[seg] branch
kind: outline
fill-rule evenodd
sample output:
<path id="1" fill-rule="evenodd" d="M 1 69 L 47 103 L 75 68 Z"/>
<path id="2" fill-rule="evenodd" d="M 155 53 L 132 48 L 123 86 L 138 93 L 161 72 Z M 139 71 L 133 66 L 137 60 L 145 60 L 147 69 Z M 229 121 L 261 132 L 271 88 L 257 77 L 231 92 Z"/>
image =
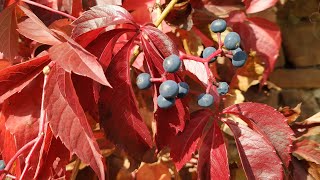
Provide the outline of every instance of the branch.
<path id="1" fill-rule="evenodd" d="M 46 96 L 45 88 L 46 88 L 48 80 L 48 74 L 50 71 L 50 66 L 51 65 L 47 66 L 43 69 L 44 77 L 43 88 L 42 92 L 41 107 L 39 125 L 39 133 L 37 139 L 25 160 L 26 161 L 25 166 L 21 175 L 21 179 L 23 179 L 27 172 L 29 168 L 30 164 L 30 160 L 33 156 L 35 153 L 37 149 L 43 143 L 45 132 L 44 134 L 46 119 L 46 113 L 44 107 L 44 99 Z"/>

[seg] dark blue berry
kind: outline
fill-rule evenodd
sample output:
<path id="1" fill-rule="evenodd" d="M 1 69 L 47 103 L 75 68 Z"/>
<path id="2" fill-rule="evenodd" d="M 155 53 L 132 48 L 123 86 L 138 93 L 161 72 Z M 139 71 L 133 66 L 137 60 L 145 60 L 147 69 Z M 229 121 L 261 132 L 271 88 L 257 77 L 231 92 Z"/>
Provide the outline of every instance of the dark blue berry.
<path id="1" fill-rule="evenodd" d="M 161 95 L 165 98 L 173 98 L 178 95 L 179 89 L 178 85 L 175 81 L 169 80 L 168 80 L 164 82 L 160 85 L 159 89 L 160 95 Z"/>
<path id="2" fill-rule="evenodd" d="M 203 51 L 203 55 L 202 53 L 203 58 L 206 58 L 216 51 L 217 50 L 213 47 L 206 47 Z M 214 62 L 217 58 L 218 57 L 215 57 L 213 58 L 208 62 Z"/>
<path id="3" fill-rule="evenodd" d="M 138 75 L 136 81 L 136 83 L 139 89 L 146 89 L 150 87 L 151 85 L 151 83 L 150 78 L 151 78 L 150 74 L 146 73 L 142 73 Z"/>
<path id="4" fill-rule="evenodd" d="M 221 19 L 216 19 L 218 20 L 215 20 L 211 23 L 210 28 L 212 32 L 219 33 L 220 31 L 220 33 L 225 31 L 227 26 L 227 24 L 225 20 Z"/>
<path id="5" fill-rule="evenodd" d="M 238 52 L 233 55 L 232 62 L 233 66 L 238 67 L 242 67 L 246 62 L 247 58 L 248 58 L 246 53 L 244 51 L 240 51 Z"/>
<path id="6" fill-rule="evenodd" d="M 189 85 L 188 84 L 184 82 L 180 82 L 179 84 L 178 82 L 179 90 L 177 97 L 180 98 L 182 98 L 186 96 L 188 94 L 189 90 Z"/>
<path id="7" fill-rule="evenodd" d="M 157 99 L 157 103 L 160 108 L 168 108 L 174 105 L 175 103 L 175 98 L 164 98 L 163 96 L 159 95 Z"/>
<path id="8" fill-rule="evenodd" d="M 4 161 L 5 160 L 0 160 L 0 170 L 4 170 L 6 165 Z"/>
<path id="9" fill-rule="evenodd" d="M 227 49 L 231 50 L 235 50 L 236 49 L 240 46 L 240 40 L 241 42 L 239 34 L 235 32 L 231 32 L 227 34 L 224 40 L 224 45 Z"/>
<path id="10" fill-rule="evenodd" d="M 236 49 L 231 51 L 233 55 L 238 52 L 243 50 L 239 47 L 237 48 Z"/>
<path id="11" fill-rule="evenodd" d="M 177 71 L 180 67 L 181 66 L 181 62 L 179 56 L 178 56 L 174 54 L 173 54 L 169 56 L 163 61 L 163 67 L 166 72 L 173 73 Z"/>
<path id="12" fill-rule="evenodd" d="M 214 101 L 214 99 L 212 95 L 210 94 L 205 94 L 203 93 L 199 95 L 198 98 L 198 105 L 202 107 L 208 107 L 212 105 Z"/>
<path id="13" fill-rule="evenodd" d="M 220 95 L 225 95 L 229 90 L 229 85 L 225 82 L 220 82 L 218 87 L 217 90 Z"/>

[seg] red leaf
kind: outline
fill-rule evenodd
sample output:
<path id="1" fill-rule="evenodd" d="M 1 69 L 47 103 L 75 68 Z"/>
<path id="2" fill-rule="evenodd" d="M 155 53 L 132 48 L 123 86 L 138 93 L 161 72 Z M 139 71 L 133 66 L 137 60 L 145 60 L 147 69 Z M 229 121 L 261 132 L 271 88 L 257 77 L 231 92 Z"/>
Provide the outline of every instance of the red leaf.
<path id="1" fill-rule="evenodd" d="M 278 1 L 279 0 L 244 0 L 244 3 L 246 7 L 246 13 L 254 13 L 262 11 L 275 5 Z"/>
<path id="2" fill-rule="evenodd" d="M 210 129 L 207 133 L 201 146 L 199 151 L 198 172 L 199 179 L 211 179 L 228 180 L 230 177 L 229 167 L 228 162 L 227 151 L 226 146 L 224 142 L 222 133 L 218 124 L 216 120 L 214 120 L 213 123 L 212 127 Z"/>
<path id="3" fill-rule="evenodd" d="M 140 6 L 136 6 L 138 7 L 132 12 L 131 13 L 131 14 L 135 21 L 136 22 L 140 24 L 144 24 L 152 22 L 151 16 L 148 6 L 144 5 Z"/>
<path id="4" fill-rule="evenodd" d="M 34 179 L 56 179 L 62 177 L 64 177 L 66 172 L 66 168 L 65 168 L 69 162 L 70 157 L 70 153 L 69 151 L 61 141 L 59 138 L 55 138 L 52 133 L 50 127 L 48 126 L 45 136 L 43 147 L 43 152 L 41 156 L 40 155 L 41 161 L 41 165 L 40 163 L 38 168 L 37 170 L 38 174 L 37 175 Z"/>
<path id="5" fill-rule="evenodd" d="M 113 52 L 113 50 L 120 36 L 124 34 L 125 33 L 134 31 L 136 30 L 130 29 L 114 29 L 104 33 L 99 36 L 93 41 L 88 45 L 87 50 L 92 53 L 100 59 L 98 60 L 101 64 L 104 71 L 106 70 L 110 63 L 112 58 Z M 99 93 L 101 86 L 100 84 L 94 82 L 93 87 L 93 91 L 96 102 L 98 102 L 99 97 Z"/>
<path id="6" fill-rule="evenodd" d="M 96 57 L 81 47 L 81 46 L 71 39 L 68 39 L 68 42 L 66 42 L 53 46 L 49 49 L 49 54 L 51 59 L 61 66 L 65 71 L 69 72 L 73 72 L 79 75 L 86 76 L 104 85 L 109 86 L 111 86 L 110 85 L 105 76 L 103 70 L 101 66 L 96 59 Z"/>
<path id="7" fill-rule="evenodd" d="M 201 62 L 199 62 L 191 60 L 183 60 L 183 64 L 185 68 L 187 74 L 192 75 L 190 76 L 195 76 L 197 79 L 203 83 L 203 85 L 207 85 L 208 83 L 208 77 L 207 73 L 203 73 L 207 71 L 206 70 L 204 64 Z"/>
<path id="8" fill-rule="evenodd" d="M 140 7 L 143 6 L 149 6 L 149 7 L 154 5 L 155 1 L 156 0 L 141 0 L 137 1 L 133 0 L 127 0 L 123 2 L 123 7 L 128 10 L 131 11 L 131 10 L 135 10 Z"/>
<path id="9" fill-rule="evenodd" d="M 16 4 L 12 4 L 1 12 L 0 17 L 0 37 L 1 41 L 0 46 L 0 52 L 3 53 L 4 57 L 10 59 L 12 63 L 14 59 L 18 54 L 18 34 L 16 30 L 17 29 L 16 18 L 15 12 Z"/>
<path id="10" fill-rule="evenodd" d="M 81 76 L 74 74 L 72 74 L 72 80 L 80 103 L 84 111 L 84 112 L 89 114 L 96 120 L 100 119 L 99 118 L 98 111 L 98 104 L 96 100 L 94 99 L 93 86 L 94 81 L 86 77 Z"/>
<path id="11" fill-rule="evenodd" d="M 5 125 L 7 130 L 13 135 L 14 139 L 14 144 L 16 149 L 20 149 L 26 144 L 37 137 L 39 132 L 38 123 L 40 115 L 41 99 L 43 78 L 40 76 L 26 86 L 20 93 L 17 93 L 12 96 L 5 101 L 4 101 L 1 112 L 1 118 L 5 119 Z M 32 179 L 34 173 L 38 163 L 38 154 L 39 148 L 36 148 L 34 156 L 32 156 L 29 162 L 31 167 L 26 171 L 25 178 Z M 28 154 L 22 154 L 23 155 L 20 156 L 22 163 Z M 24 163 L 16 165 L 23 169 L 24 167 Z M 20 172 L 16 172 L 18 176 Z"/>
<path id="12" fill-rule="evenodd" d="M 310 176 L 308 172 L 306 172 L 305 165 L 295 158 L 292 158 L 292 171 L 291 169 L 292 178 L 295 180 L 301 180 L 308 179 L 308 176 Z"/>
<path id="13" fill-rule="evenodd" d="M 138 27 L 133 21 L 133 20 L 129 12 L 123 8 L 119 6 L 111 5 L 106 5 L 102 6 L 96 6 L 85 12 L 76 20 L 72 23 L 75 27 L 73 30 L 72 35 L 73 37 L 77 37 L 83 34 L 93 30 L 103 28 L 112 25 L 122 24 L 129 23 L 134 25 Z"/>
<path id="14" fill-rule="evenodd" d="M 88 123 L 84 112 L 80 104 L 71 79 L 71 74 L 66 72 L 56 64 L 51 70 L 48 77 L 48 83 L 45 89 L 44 105 L 47 115 L 47 119 L 54 135 L 61 138 L 60 139 L 71 152 L 76 154 L 83 162 L 89 164 L 101 180 L 105 178 L 102 157 L 97 143 L 94 138 L 92 131 Z"/>
<path id="15" fill-rule="evenodd" d="M 18 148 L 17 148 L 14 140 L 14 136 L 8 131 L 5 131 L 3 138 L 4 140 L 3 146 L 4 148 L 2 152 L 2 157 L 5 162 L 9 162 L 10 160 L 14 155 L 17 152 Z M 23 158 L 21 157 L 22 158 L 18 158 L 16 162 L 15 160 L 16 165 L 15 168 L 10 171 L 11 173 L 16 174 L 14 175 L 18 177 L 20 176 L 22 171 L 21 170 L 21 164 L 23 164 Z"/>
<path id="16" fill-rule="evenodd" d="M 234 135 L 237 147 L 240 157 L 242 165 L 245 171 L 246 175 L 248 179 L 283 179 L 283 171 L 281 161 L 274 150 L 272 146 L 258 133 L 254 131 L 248 127 L 244 125 L 236 123 L 230 120 L 226 120 L 225 122 L 230 128 Z"/>
<path id="17" fill-rule="evenodd" d="M 198 143 L 202 134 L 203 130 L 209 119 L 212 114 L 210 111 L 202 109 L 195 112 L 191 113 L 190 118 L 185 127 L 184 131 L 175 136 L 171 142 L 172 143 L 171 148 L 171 152 L 170 154 L 175 164 L 178 171 L 191 159 L 193 153 L 196 151 Z"/>
<path id="18" fill-rule="evenodd" d="M 266 80 L 266 79 L 270 73 L 274 69 L 275 63 L 278 57 L 281 44 L 281 35 L 279 27 L 275 24 L 265 19 L 259 17 L 255 17 L 247 18 L 243 12 L 235 12 L 230 14 L 228 21 L 232 27 L 234 31 L 238 32 L 243 39 L 242 41 L 242 45 L 246 51 L 253 50 L 257 52 L 258 57 L 265 61 L 266 65 L 266 71 L 264 77 L 263 84 Z"/>
<path id="19" fill-rule="evenodd" d="M 156 139 L 157 149 L 161 149 L 165 146 L 169 146 L 172 139 L 177 133 L 182 131 L 185 125 L 185 121 L 189 119 L 189 114 L 187 104 L 184 100 L 177 99 L 174 106 L 168 109 L 162 109 L 157 107 L 157 102 L 156 100 L 158 95 L 157 89 L 159 88 L 159 84 L 154 86 L 154 98 L 153 96 L 154 104 L 154 110 L 156 111 L 154 115 L 157 124 Z M 143 38 L 141 38 L 143 50 L 148 64 L 150 68 L 151 75 L 156 77 L 160 77 L 160 74 L 165 73 L 162 65 L 163 59 L 157 49 L 152 45 L 154 44 Z M 181 82 L 180 78 L 173 74 L 168 74 L 167 79 L 175 80 L 177 82 Z"/>
<path id="20" fill-rule="evenodd" d="M 41 100 L 42 88 L 43 78 L 38 77 L 27 86 L 19 93 L 15 94 L 9 98 L 4 102 L 2 107 L 1 114 L 6 120 L 6 127 L 15 137 L 15 141 L 18 149 L 27 143 L 37 137 L 39 128 L 38 127 L 38 121 L 40 116 Z"/>
<path id="21" fill-rule="evenodd" d="M 175 43 L 165 34 L 160 30 L 155 27 L 151 26 L 144 26 L 142 29 L 142 34 L 146 34 L 149 38 L 150 40 L 149 42 L 153 44 L 161 55 L 165 58 L 173 54 L 179 55 L 179 53 Z"/>
<path id="22" fill-rule="evenodd" d="M 105 88 L 101 90 L 100 113 L 101 121 L 106 132 L 107 137 L 116 144 L 125 149 L 128 153 L 133 155 L 137 158 L 141 159 L 143 155 L 152 145 L 152 141 L 150 133 L 147 127 L 144 123 L 140 114 L 139 113 L 134 93 L 132 87 L 130 76 L 130 67 L 129 62 L 130 52 L 130 48 L 136 36 L 134 36 L 130 41 L 126 43 L 122 49 L 113 57 L 112 61 L 107 70 L 107 75 L 113 88 Z"/>
<path id="23" fill-rule="evenodd" d="M 122 4 L 122 0 L 96 0 L 96 4 L 100 6 L 101 5 L 116 5 L 121 6 Z"/>
<path id="24" fill-rule="evenodd" d="M 48 55 L 43 55 L 45 56 L 38 57 L 23 63 L 12 66 L 7 68 L 0 71 L 0 84 L 1 82 L 0 91 L 0 104 L 6 99 L 12 95 L 18 92 L 19 92 L 32 81 L 35 77 L 41 73 L 43 68 L 49 63 L 49 59 Z"/>
<path id="25" fill-rule="evenodd" d="M 12 65 L 9 60 L 5 59 L 0 59 L 0 70 L 4 69 Z M 1 52 L 0 55 L 1 57 Z"/>
<path id="26" fill-rule="evenodd" d="M 120 36 L 126 33 L 137 31 L 134 29 L 125 29 L 119 28 L 121 29 L 114 29 L 106 32 L 98 36 L 95 40 L 90 43 L 86 49 L 93 54 L 98 57 L 99 57 L 99 61 L 102 65 L 103 69 L 106 70 L 108 66 L 111 61 L 113 53 L 113 50 L 116 43 Z"/>
<path id="27" fill-rule="evenodd" d="M 71 12 L 72 10 L 71 14 L 72 16 L 79 17 L 83 11 L 82 2 L 81 0 L 73 0 L 75 1 L 71 1 L 72 3 L 72 5 Z"/>
<path id="28" fill-rule="evenodd" d="M 233 105 L 225 109 L 223 112 L 229 114 L 234 114 L 238 116 L 247 122 L 250 126 L 251 122 L 255 124 L 257 129 L 260 134 L 264 136 L 264 138 L 271 142 L 274 147 L 277 151 L 283 162 L 286 168 L 288 166 L 291 158 L 290 154 L 291 152 L 292 136 L 293 132 L 286 122 L 286 118 L 280 113 L 273 108 L 263 104 L 255 103 L 243 103 L 241 104 Z"/>
<path id="29" fill-rule="evenodd" d="M 53 45 L 61 43 L 55 36 L 53 32 L 42 23 L 42 22 L 34 13 L 27 9 L 21 6 L 18 7 L 29 17 L 29 18 L 18 24 L 18 28 L 19 33 L 28 38 L 33 40 L 44 44 Z"/>
<path id="30" fill-rule="evenodd" d="M 314 140 L 304 139 L 300 141 L 294 143 L 293 151 L 294 155 L 300 159 L 302 158 L 310 162 L 313 162 L 317 164 L 320 164 L 320 157 L 319 142 L 318 142 Z"/>

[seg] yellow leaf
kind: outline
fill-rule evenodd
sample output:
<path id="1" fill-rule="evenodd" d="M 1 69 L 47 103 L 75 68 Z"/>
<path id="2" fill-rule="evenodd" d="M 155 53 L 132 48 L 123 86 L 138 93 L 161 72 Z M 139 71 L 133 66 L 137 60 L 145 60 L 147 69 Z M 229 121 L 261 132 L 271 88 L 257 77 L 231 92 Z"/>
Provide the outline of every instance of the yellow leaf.
<path id="1" fill-rule="evenodd" d="M 139 180 L 171 180 L 171 175 L 167 166 L 160 162 L 155 162 L 157 163 L 150 164 L 144 163 L 138 170 L 136 174 L 136 179 Z"/>

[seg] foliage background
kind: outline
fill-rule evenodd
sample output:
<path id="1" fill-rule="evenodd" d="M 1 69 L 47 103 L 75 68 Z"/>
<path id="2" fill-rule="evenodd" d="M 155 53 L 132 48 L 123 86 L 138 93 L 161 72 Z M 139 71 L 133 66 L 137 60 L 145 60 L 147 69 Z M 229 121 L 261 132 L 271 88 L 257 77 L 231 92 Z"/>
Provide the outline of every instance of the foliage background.
<path id="1" fill-rule="evenodd" d="M 281 0 L 276 6 L 262 12 L 251 15 L 254 16 L 260 16 L 278 24 L 280 26 L 282 34 L 282 40 L 281 52 L 273 72 L 270 77 L 270 81 L 259 92 L 259 83 L 255 80 L 260 78 L 260 67 L 253 69 L 256 73 L 251 77 L 252 74 L 245 74 L 245 78 L 247 78 L 253 83 L 249 84 L 243 83 L 246 79 L 238 83 L 245 90 L 241 93 L 237 93 L 229 100 L 233 102 L 249 101 L 265 103 L 277 109 L 279 109 L 289 117 L 292 118 L 299 116 L 298 121 L 303 120 L 319 112 L 320 110 L 320 53 L 319 49 L 320 45 L 320 35 L 319 0 L 309 0 L 306 2 L 302 0 L 290 0 L 292 1 Z M 107 163 L 109 176 L 120 179 L 126 179 L 131 178 L 131 171 L 138 167 L 135 161 L 126 156 L 124 152 L 117 150 L 109 143 L 105 142 L 106 146 L 108 150 L 104 153 L 108 155 Z M 162 162 L 142 166 L 136 175 L 137 179 L 149 177 L 168 179 L 171 173 L 172 163 L 167 156 L 165 150 L 160 158 Z M 80 169 L 78 173 L 77 179 L 95 179 L 96 177 L 91 169 L 75 159 L 68 167 L 71 171 L 76 167 Z M 182 179 L 193 179 L 195 176 L 195 165 L 198 158 L 195 156 L 180 173 Z M 318 164 L 305 161 L 299 161 L 300 166 L 309 170 L 309 174 L 315 179 L 319 178 L 320 168 Z M 232 177 L 239 179 L 244 177 L 243 171 L 238 168 L 234 168 L 232 172 Z M 144 117 L 152 116 L 142 104 L 140 109 L 145 112 Z M 314 135 L 316 141 L 320 141 L 319 133 Z M 236 152 L 231 151 L 230 154 L 236 156 Z M 55 14 L 49 18 L 56 19 Z M 0 10 L 3 2 L 0 0 Z M 151 122 L 147 122 L 151 128 Z M 93 2 L 87 1 L 88 5 Z M 154 159 L 149 159 L 151 163 Z M 297 105 L 302 102 L 301 106 Z"/>

